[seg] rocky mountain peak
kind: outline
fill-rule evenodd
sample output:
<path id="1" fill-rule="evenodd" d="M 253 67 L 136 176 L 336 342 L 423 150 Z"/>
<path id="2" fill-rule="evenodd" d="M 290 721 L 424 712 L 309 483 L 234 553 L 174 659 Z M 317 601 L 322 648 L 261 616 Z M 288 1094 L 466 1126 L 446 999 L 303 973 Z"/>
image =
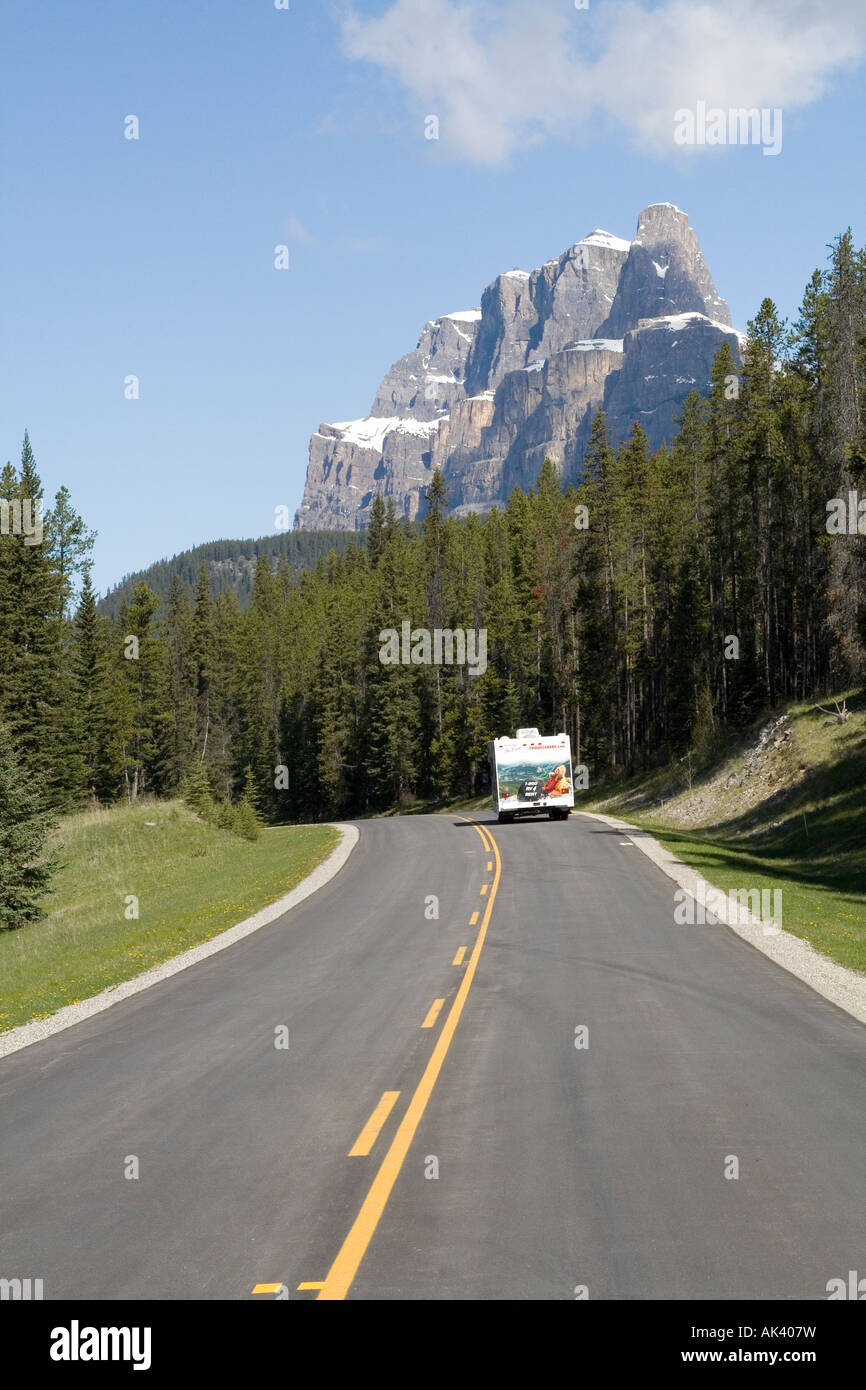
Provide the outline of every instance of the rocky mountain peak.
<path id="1" fill-rule="evenodd" d="M 534 271 L 515 269 L 499 274 L 483 291 L 480 307 L 443 315 L 426 323 L 414 351 L 397 361 L 382 380 L 368 419 L 321 425 L 312 438 L 306 488 L 295 522 L 300 529 L 365 527 L 376 493 L 391 499 L 408 519 L 423 513 L 425 489 L 436 466 L 444 471 L 452 508 L 458 513 L 503 503 L 514 485 L 530 486 L 547 455 L 565 477 L 578 477 L 594 411 L 604 404 L 614 444 L 626 437 L 635 419 L 640 419 L 654 447 L 673 430 L 676 412 L 690 389 L 707 390 L 713 356 L 726 336 L 736 355 L 740 346 L 726 302 L 719 296 L 687 214 L 670 203 L 654 203 L 640 213 L 632 242 L 599 227 Z"/>
<path id="2" fill-rule="evenodd" d="M 461 395 L 467 360 L 481 317 L 480 307 L 448 314 L 427 323 L 421 333 L 416 349 L 393 365 L 381 383 L 372 407 L 371 416 L 380 418 L 409 417 L 422 421 L 432 421 L 448 412 L 456 399 Z"/>
<path id="3" fill-rule="evenodd" d="M 599 330 L 599 336 L 621 337 L 642 319 L 697 311 L 718 323 L 731 325 L 729 308 L 718 293 L 687 215 L 671 203 L 657 203 L 645 208 L 639 215 L 636 234 L 630 246 L 609 316 Z"/>
<path id="4" fill-rule="evenodd" d="M 680 238 L 683 242 L 693 238 L 696 246 L 696 237 L 690 226 L 688 215 L 670 202 L 652 203 L 639 214 L 635 241 L 654 241 Z"/>

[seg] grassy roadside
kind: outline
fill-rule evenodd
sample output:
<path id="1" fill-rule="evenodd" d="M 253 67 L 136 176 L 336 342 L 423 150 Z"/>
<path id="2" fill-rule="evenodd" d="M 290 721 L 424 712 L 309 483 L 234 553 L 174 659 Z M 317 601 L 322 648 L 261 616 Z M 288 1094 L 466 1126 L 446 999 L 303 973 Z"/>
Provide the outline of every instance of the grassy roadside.
<path id="1" fill-rule="evenodd" d="M 762 725 L 708 773 L 683 788 L 682 771 L 654 774 L 577 808 L 613 814 L 641 826 L 717 888 L 782 889 L 782 926 L 843 966 L 866 973 L 866 694 L 848 691 L 849 721 L 841 725 L 809 704 L 792 704 Z"/>
<path id="2" fill-rule="evenodd" d="M 339 834 L 329 826 L 266 827 L 253 843 L 200 821 L 179 802 L 144 803 L 82 813 L 63 819 L 54 841 L 62 866 L 54 878 L 45 919 L 18 931 L 0 933 L 0 1031 L 52 1013 L 128 979 L 224 931 L 293 889 L 335 848 Z M 139 919 L 125 918 L 125 899 L 133 893 L 139 900 Z"/>
<path id="3" fill-rule="evenodd" d="M 818 951 L 850 969 L 866 972 L 866 892 L 822 881 L 821 867 L 768 850 L 762 854 L 746 853 L 736 841 L 710 838 L 699 833 L 685 835 L 644 816 L 628 817 L 644 828 L 684 862 L 699 872 L 707 882 L 727 892 L 731 889 L 780 889 L 782 894 L 782 925 L 784 929 L 809 942 Z"/>

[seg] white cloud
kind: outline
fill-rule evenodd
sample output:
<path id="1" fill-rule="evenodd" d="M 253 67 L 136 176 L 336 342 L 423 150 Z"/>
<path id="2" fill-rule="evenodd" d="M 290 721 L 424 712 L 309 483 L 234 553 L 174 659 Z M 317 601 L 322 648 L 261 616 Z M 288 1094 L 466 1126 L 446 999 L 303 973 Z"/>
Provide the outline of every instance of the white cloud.
<path id="1" fill-rule="evenodd" d="M 289 239 L 304 245 L 311 245 L 315 244 L 315 239 L 306 229 L 296 215 L 292 214 L 285 219 L 284 226 L 285 234 Z"/>
<path id="2" fill-rule="evenodd" d="M 641 149 L 663 157 L 673 151 L 674 110 L 704 101 L 711 107 L 781 107 L 785 113 L 820 99 L 837 74 L 862 62 L 866 53 L 866 4 L 855 0 L 662 0 L 653 6 L 634 0 L 590 0 L 589 10 L 576 10 L 564 0 L 394 0 L 379 18 L 350 13 L 343 20 L 344 45 L 349 57 L 373 63 L 403 86 L 420 121 L 426 113 L 439 115 L 442 148 L 479 164 L 502 164 L 515 151 L 551 135 L 574 139 L 589 138 L 599 120 L 622 125 Z"/>

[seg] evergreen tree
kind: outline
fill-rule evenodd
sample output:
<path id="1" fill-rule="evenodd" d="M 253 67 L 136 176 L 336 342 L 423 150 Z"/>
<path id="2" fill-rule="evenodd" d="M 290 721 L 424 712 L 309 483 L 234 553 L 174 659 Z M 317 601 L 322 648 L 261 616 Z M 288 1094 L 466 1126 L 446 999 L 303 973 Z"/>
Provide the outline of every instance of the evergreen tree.
<path id="1" fill-rule="evenodd" d="M 214 820 L 216 808 L 208 781 L 201 762 L 195 759 L 186 768 L 180 786 L 180 794 L 185 804 L 194 812 L 205 820 Z"/>
<path id="2" fill-rule="evenodd" d="M 54 864 L 45 854 L 46 839 L 52 826 L 52 818 L 45 808 L 44 799 L 19 755 L 10 729 L 0 722 L 0 930 L 14 930 L 38 920 L 43 914 L 43 900 L 48 889 Z"/>
<path id="3" fill-rule="evenodd" d="M 160 782 L 165 792 L 172 793 L 179 788 L 184 772 L 197 755 L 196 721 L 198 698 L 198 674 L 196 656 L 193 650 L 193 620 L 186 595 L 176 574 L 172 579 L 166 603 L 166 612 L 161 634 L 166 656 L 166 690 L 160 694 L 164 717 L 161 723 Z"/>
<path id="4" fill-rule="evenodd" d="M 619 640 L 614 557 L 614 497 L 616 458 L 608 437 L 605 413 L 601 409 L 596 412 L 585 457 L 585 476 L 574 505 L 587 507 L 588 527 L 577 530 L 576 583 L 579 640 L 578 687 L 578 729 L 574 746 L 582 751 L 576 761 L 591 762 L 594 775 L 616 766 L 620 755 L 618 731 L 616 677 Z"/>
<path id="5" fill-rule="evenodd" d="M 362 750 L 365 806 L 373 810 L 399 804 L 415 793 L 419 783 L 421 691 L 417 665 L 385 664 L 380 658 L 385 643 L 379 634 L 392 630 L 400 637 L 404 620 L 414 629 L 420 606 L 415 583 L 415 550 L 418 538 L 411 542 L 403 528 L 398 525 L 389 498 L 389 513 L 386 525 L 386 542 L 376 572 L 376 592 L 371 617 L 365 636 L 364 660 L 365 674 L 365 700 L 361 716 L 359 745 Z"/>
<path id="6" fill-rule="evenodd" d="M 73 655 L 74 704 L 78 712 L 79 754 L 82 762 L 84 786 L 89 794 L 102 800 L 111 800 L 116 784 L 116 776 L 109 759 L 109 704 L 110 698 L 108 621 L 98 614 L 96 595 L 86 570 L 74 623 L 75 635 Z"/>
<path id="7" fill-rule="evenodd" d="M 824 448 L 827 498 L 849 498 L 861 469 L 866 441 L 866 274 L 863 255 L 856 252 L 849 227 L 831 246 L 831 264 L 826 283 L 826 350 L 827 435 Z M 830 632 L 830 670 L 833 683 L 846 685 L 862 677 L 866 665 L 864 622 L 866 618 L 866 561 L 860 536 L 834 535 L 828 549 L 829 568 L 828 621 Z"/>
<path id="8" fill-rule="evenodd" d="M 215 657 L 214 610 L 206 564 L 202 562 L 195 594 L 192 624 L 190 656 L 195 700 L 195 746 L 200 761 L 204 762 L 208 755 L 208 743 L 211 736 L 211 687 L 214 673 Z"/>
<path id="9" fill-rule="evenodd" d="M 46 527 L 48 551 L 55 563 L 58 585 L 58 596 L 62 617 L 66 614 L 72 601 L 76 577 L 83 580 L 89 573 L 92 562 L 90 556 L 97 535 L 86 527 L 81 517 L 73 510 L 69 490 L 63 485 L 56 494 L 53 508 L 46 518 Z"/>
<path id="10" fill-rule="evenodd" d="M 137 585 L 131 602 L 123 605 L 114 635 L 117 678 L 112 691 L 112 704 L 118 716 L 113 731 L 115 739 L 119 741 L 124 795 L 132 802 L 145 793 L 159 794 L 163 787 L 161 736 L 168 717 L 163 699 L 168 685 L 167 676 L 168 656 L 155 631 L 154 617 L 159 607 L 159 598 L 142 582 Z"/>
<path id="11" fill-rule="evenodd" d="M 371 565 L 375 568 L 379 561 L 385 543 L 386 509 L 380 493 L 377 492 L 371 508 L 369 528 L 367 534 L 367 552 Z"/>
<path id="12" fill-rule="evenodd" d="M 258 840 L 261 832 L 261 826 L 258 810 L 258 797 L 252 767 L 246 766 L 245 775 L 244 789 L 236 810 L 236 831 L 242 838 L 252 841 Z"/>
<path id="13" fill-rule="evenodd" d="M 58 624 L 61 601 L 60 579 L 49 552 L 42 513 L 43 488 L 38 475 L 29 438 L 25 433 L 19 473 L 7 465 L 2 478 L 2 496 L 10 505 L 13 521 L 9 534 L 0 536 L 0 718 L 6 719 L 24 767 L 46 785 L 54 784 L 63 752 L 59 739 L 57 713 L 61 695 L 60 636 Z M 30 517 L 30 534 L 24 534 Z M 16 535 L 15 517 L 20 527 Z"/>

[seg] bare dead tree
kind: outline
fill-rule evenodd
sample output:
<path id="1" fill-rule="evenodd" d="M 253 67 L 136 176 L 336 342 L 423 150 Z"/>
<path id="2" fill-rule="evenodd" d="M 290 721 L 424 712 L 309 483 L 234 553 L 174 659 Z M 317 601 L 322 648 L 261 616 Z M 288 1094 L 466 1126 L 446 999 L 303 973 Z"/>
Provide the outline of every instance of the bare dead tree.
<path id="1" fill-rule="evenodd" d="M 840 708 L 839 701 L 834 700 L 835 711 L 831 711 L 822 706 L 818 705 L 812 707 L 836 719 L 839 724 L 844 724 L 850 717 L 850 713 L 847 709 L 847 703 L 844 699 Z"/>

